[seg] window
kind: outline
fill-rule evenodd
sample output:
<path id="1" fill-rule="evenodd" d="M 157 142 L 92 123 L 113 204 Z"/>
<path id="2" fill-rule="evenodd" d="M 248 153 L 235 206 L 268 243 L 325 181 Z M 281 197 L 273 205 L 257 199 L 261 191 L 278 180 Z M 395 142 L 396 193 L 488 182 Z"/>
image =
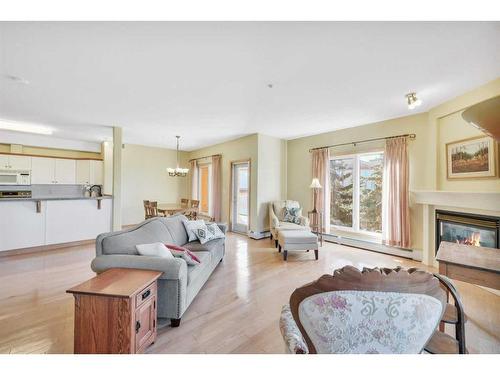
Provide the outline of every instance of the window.
<path id="1" fill-rule="evenodd" d="M 331 191 L 330 212 L 330 224 L 336 228 L 378 234 L 382 234 L 382 197 L 383 175 L 383 163 L 384 157 L 383 152 L 374 152 L 331 158 L 330 163 L 330 187 Z"/>
<path id="2" fill-rule="evenodd" d="M 200 202 L 200 212 L 207 215 L 210 215 L 211 211 L 211 164 L 202 164 L 198 166 L 198 195 Z"/>

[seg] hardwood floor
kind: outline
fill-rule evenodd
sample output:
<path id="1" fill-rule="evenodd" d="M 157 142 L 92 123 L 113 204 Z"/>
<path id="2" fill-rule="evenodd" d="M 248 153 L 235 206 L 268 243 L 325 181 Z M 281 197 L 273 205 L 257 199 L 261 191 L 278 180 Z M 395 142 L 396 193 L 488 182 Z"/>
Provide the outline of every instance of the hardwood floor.
<path id="1" fill-rule="evenodd" d="M 167 322 L 160 322 L 157 341 L 147 352 L 152 353 L 283 353 L 284 349 L 278 325 L 281 306 L 287 302 L 292 291 L 297 287 L 347 264 L 359 267 L 396 266 L 428 268 L 417 262 L 395 257 L 328 243 L 321 247 L 319 261 L 314 261 L 314 253 L 291 252 L 286 263 L 268 239 L 256 241 L 236 234 L 228 234 L 225 257 L 182 318 L 181 327 L 171 328 Z M 89 265 L 94 256 L 94 249 L 92 244 L 32 254 L 26 254 L 0 258 L 0 353 L 73 353 L 73 296 L 65 294 L 65 290 L 93 276 Z M 457 282 L 469 319 L 466 328 L 467 347 L 471 353 L 500 353 L 500 297 L 474 285 Z"/>

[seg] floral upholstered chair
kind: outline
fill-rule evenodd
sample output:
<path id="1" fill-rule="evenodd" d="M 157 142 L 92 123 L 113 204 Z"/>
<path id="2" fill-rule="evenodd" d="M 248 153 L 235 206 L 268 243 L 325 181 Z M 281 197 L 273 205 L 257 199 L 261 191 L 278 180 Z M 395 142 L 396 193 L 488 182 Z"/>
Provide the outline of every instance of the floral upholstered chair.
<path id="1" fill-rule="evenodd" d="M 295 290 L 290 299 L 290 304 L 283 307 L 280 322 L 280 329 L 284 339 L 287 352 L 296 354 L 319 353 L 389 353 L 394 354 L 399 353 L 414 354 L 421 353 L 435 332 L 443 314 L 446 303 L 446 294 L 440 286 L 440 281 L 433 274 L 415 269 L 366 269 L 362 271 L 350 266 L 334 271 L 334 275 L 324 275 L 316 281 Z"/>

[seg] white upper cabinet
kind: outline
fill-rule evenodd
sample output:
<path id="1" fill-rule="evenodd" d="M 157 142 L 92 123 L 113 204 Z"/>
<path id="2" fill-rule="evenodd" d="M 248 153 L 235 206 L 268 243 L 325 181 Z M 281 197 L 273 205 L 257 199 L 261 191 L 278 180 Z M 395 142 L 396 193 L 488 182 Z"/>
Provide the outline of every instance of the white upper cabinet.
<path id="1" fill-rule="evenodd" d="M 31 157 L 27 156 L 13 155 L 0 155 L 0 169 L 5 170 L 22 170 L 26 171 L 31 169 Z"/>
<path id="2" fill-rule="evenodd" d="M 76 160 L 66 159 L 55 159 L 55 184 L 76 184 Z"/>
<path id="3" fill-rule="evenodd" d="M 96 160 L 76 160 L 76 184 L 93 185 L 103 185 L 103 162 Z"/>
<path id="4" fill-rule="evenodd" d="M 76 160 L 68 159 L 60 159 L 37 157 L 32 157 L 31 178 L 31 184 L 76 184 Z"/>
<path id="5" fill-rule="evenodd" d="M 31 181 L 32 184 L 55 184 L 55 159 L 52 158 L 34 157 L 32 158 Z"/>

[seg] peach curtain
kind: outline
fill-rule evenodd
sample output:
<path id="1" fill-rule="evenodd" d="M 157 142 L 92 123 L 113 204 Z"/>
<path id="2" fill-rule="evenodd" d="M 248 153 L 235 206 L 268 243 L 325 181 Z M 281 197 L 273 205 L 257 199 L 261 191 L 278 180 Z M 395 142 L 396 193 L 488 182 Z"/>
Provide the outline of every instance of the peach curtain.
<path id="1" fill-rule="evenodd" d="M 403 248 L 409 248 L 411 244 L 410 241 L 410 222 L 409 199 L 409 166 L 407 146 L 407 140 L 405 137 L 386 139 L 384 163 L 384 183 L 386 203 L 385 214 L 384 236 L 386 244 Z"/>
<path id="2" fill-rule="evenodd" d="M 212 156 L 212 214 L 216 222 L 219 222 L 221 219 L 221 155 Z"/>
<path id="3" fill-rule="evenodd" d="M 190 160 L 191 183 L 191 199 L 196 200 L 198 200 L 198 169 L 197 162 L 196 160 L 192 160 L 191 162 Z"/>
<path id="4" fill-rule="evenodd" d="M 312 178 L 318 178 L 319 181 L 322 188 L 317 192 L 316 207 L 318 211 L 322 212 L 323 220 L 323 226 L 322 231 L 325 233 L 329 233 L 330 211 L 330 199 L 329 176 L 329 149 L 320 149 L 316 150 L 313 150 L 312 157 Z M 314 189 L 311 194 L 315 194 Z"/>

